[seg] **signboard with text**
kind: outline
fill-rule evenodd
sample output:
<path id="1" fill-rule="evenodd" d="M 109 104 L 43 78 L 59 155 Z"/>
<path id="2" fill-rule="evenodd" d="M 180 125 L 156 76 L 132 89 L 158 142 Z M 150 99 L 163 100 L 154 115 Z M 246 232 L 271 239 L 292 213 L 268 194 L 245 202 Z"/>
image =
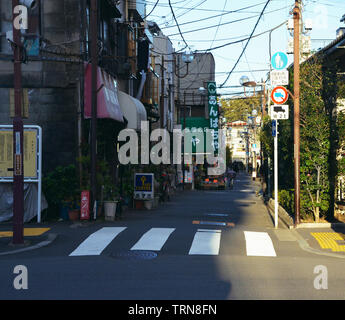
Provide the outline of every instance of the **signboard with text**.
<path id="1" fill-rule="evenodd" d="M 289 117 L 289 106 L 287 105 L 275 105 L 271 106 L 271 119 L 274 120 L 287 120 Z"/>
<path id="2" fill-rule="evenodd" d="M 190 154 L 211 153 L 213 149 L 209 142 L 207 144 L 207 137 L 206 132 L 211 128 L 209 127 L 210 123 L 209 120 L 201 117 L 190 117 L 185 119 L 186 127 L 189 131 L 186 132 L 186 142 L 183 149 L 186 154 Z M 184 124 L 184 119 L 181 119 L 181 123 Z"/>
<path id="3" fill-rule="evenodd" d="M 137 199 L 154 199 L 154 174 L 152 173 L 137 173 L 135 174 L 134 185 L 134 198 Z"/>
<path id="4" fill-rule="evenodd" d="M 218 137 L 219 129 L 219 110 L 217 98 L 216 86 L 216 82 L 208 82 L 207 85 L 208 95 L 209 117 L 210 124 L 210 128 L 213 138 L 212 147 L 213 145 L 214 152 L 217 156 L 218 153 L 219 147 L 219 141 Z"/>
<path id="5" fill-rule="evenodd" d="M 16 154 L 16 161 L 13 161 L 13 131 L 9 129 L 0 129 L 0 178 L 6 179 L 13 178 L 13 172 L 17 173 L 17 176 L 22 167 L 17 167 L 13 168 L 14 164 L 21 163 L 20 154 Z M 38 149 L 37 145 L 38 141 L 38 131 L 34 129 L 25 129 L 24 134 L 24 147 L 23 145 L 24 155 L 23 159 L 24 163 L 24 179 L 30 178 L 31 179 L 38 179 L 38 164 L 37 153 Z"/>
<path id="6" fill-rule="evenodd" d="M 289 72 L 286 70 L 274 70 L 270 72 L 270 77 L 271 85 L 274 86 L 288 85 L 289 83 Z"/>

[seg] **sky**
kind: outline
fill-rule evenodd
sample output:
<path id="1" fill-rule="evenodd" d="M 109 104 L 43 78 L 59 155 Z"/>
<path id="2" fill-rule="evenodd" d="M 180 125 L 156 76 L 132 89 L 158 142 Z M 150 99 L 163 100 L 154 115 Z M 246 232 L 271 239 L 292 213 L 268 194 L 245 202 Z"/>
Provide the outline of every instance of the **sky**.
<path id="1" fill-rule="evenodd" d="M 294 5 L 295 0 L 271 0 L 266 7 L 263 15 L 259 18 L 268 0 L 170 0 L 174 13 L 182 34 L 180 34 L 171 11 L 168 0 L 147 0 L 146 10 L 147 20 L 155 21 L 159 26 L 164 34 L 168 36 L 172 42 L 176 51 L 184 48 L 186 43 L 191 50 L 206 50 L 224 45 L 228 43 L 248 38 L 257 24 L 255 31 L 235 69 L 233 69 L 243 50 L 248 40 L 238 43 L 211 50 L 216 62 L 216 84 L 223 87 L 218 89 L 218 93 L 223 94 L 229 97 L 243 96 L 243 89 L 240 85 L 239 80 L 244 75 L 258 83 L 266 81 L 270 66 L 270 51 L 269 30 L 283 24 L 283 25 L 271 32 L 271 54 L 281 51 L 287 53 L 288 42 L 291 37 L 284 22 L 293 17 L 290 13 Z M 345 24 L 340 22 L 341 17 L 345 14 L 345 0 L 303 0 L 303 21 L 312 18 L 313 28 L 309 34 L 311 38 L 311 50 L 317 50 L 327 45 L 336 38 L 336 30 L 340 27 L 345 27 Z M 293 63 L 293 56 L 289 54 L 289 63 Z M 230 71 L 232 72 L 226 83 L 224 83 Z"/>

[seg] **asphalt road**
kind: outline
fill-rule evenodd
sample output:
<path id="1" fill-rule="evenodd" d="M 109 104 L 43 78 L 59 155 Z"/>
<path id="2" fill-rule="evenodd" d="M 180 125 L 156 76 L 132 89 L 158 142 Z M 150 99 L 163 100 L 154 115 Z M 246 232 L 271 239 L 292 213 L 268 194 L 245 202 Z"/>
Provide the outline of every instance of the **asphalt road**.
<path id="1" fill-rule="evenodd" d="M 253 185 L 247 175 L 239 175 L 233 190 L 219 191 L 195 191 L 177 195 L 170 201 L 151 211 L 128 212 L 120 222 L 97 222 L 84 226 L 68 223 L 58 223 L 51 226 L 51 232 L 58 233 L 58 238 L 49 246 L 19 254 L 0 257 L 0 299 L 49 299 L 68 300 L 72 299 L 113 300 L 181 300 L 280 299 L 284 300 L 345 299 L 345 260 L 311 253 L 302 249 L 290 230 L 281 228 L 275 231 L 271 218 L 262 202 L 255 194 Z M 28 274 L 27 289 L 16 289 L 14 284 L 18 275 L 13 273 L 16 265 L 26 266 Z"/>

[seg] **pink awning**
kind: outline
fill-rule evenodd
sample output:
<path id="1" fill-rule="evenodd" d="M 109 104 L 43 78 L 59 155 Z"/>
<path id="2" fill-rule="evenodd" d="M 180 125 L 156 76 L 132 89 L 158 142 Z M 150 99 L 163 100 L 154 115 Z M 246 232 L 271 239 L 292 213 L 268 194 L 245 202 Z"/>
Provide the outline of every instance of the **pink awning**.
<path id="1" fill-rule="evenodd" d="M 108 118 L 113 119 L 120 122 L 124 122 L 123 114 L 119 104 L 117 91 L 117 87 L 116 80 L 102 69 L 98 67 L 97 70 L 97 90 L 99 89 L 97 96 L 97 118 Z M 91 72 L 92 68 L 91 64 L 85 64 L 85 80 L 84 84 L 85 88 L 84 111 L 84 118 L 91 118 L 91 95 L 92 91 L 91 84 Z"/>

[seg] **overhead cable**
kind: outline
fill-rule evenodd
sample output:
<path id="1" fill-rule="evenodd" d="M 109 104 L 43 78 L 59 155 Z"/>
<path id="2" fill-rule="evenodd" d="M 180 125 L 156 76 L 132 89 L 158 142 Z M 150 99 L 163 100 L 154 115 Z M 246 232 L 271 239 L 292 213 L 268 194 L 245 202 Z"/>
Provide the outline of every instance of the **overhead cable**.
<path id="1" fill-rule="evenodd" d="M 256 15 L 258 14 L 251 16 L 230 21 L 222 23 L 223 24 L 218 24 L 202 28 L 184 31 L 184 34 L 201 31 L 204 30 L 218 27 L 219 25 L 221 26 L 230 24 L 247 20 L 258 17 L 259 15 L 261 19 L 262 14 Z M 267 14 L 272 13 L 283 10 L 291 6 L 287 6 L 282 8 L 281 8 L 270 11 L 265 14 Z M 179 35 L 179 33 L 176 33 L 167 35 L 169 37 L 177 35 Z"/>
<path id="2" fill-rule="evenodd" d="M 257 27 L 263 15 L 266 8 L 270 2 L 272 0 L 268 0 L 263 9 L 257 21 L 249 38 L 238 59 L 235 64 L 231 71 L 229 73 L 226 79 L 220 86 L 222 88 L 226 83 L 230 77 L 230 76 L 234 70 L 237 66 L 241 58 L 245 52 L 246 48 L 247 48 L 249 43 L 252 38 Z"/>
<path id="3" fill-rule="evenodd" d="M 180 36 L 181 34 L 182 39 L 186 46 L 186 48 L 189 47 L 181 31 L 177 20 L 174 13 L 171 3 L 171 1 L 169 0 L 169 5 L 171 10 L 172 16 L 173 14 L 174 19 L 179 31 Z"/>

